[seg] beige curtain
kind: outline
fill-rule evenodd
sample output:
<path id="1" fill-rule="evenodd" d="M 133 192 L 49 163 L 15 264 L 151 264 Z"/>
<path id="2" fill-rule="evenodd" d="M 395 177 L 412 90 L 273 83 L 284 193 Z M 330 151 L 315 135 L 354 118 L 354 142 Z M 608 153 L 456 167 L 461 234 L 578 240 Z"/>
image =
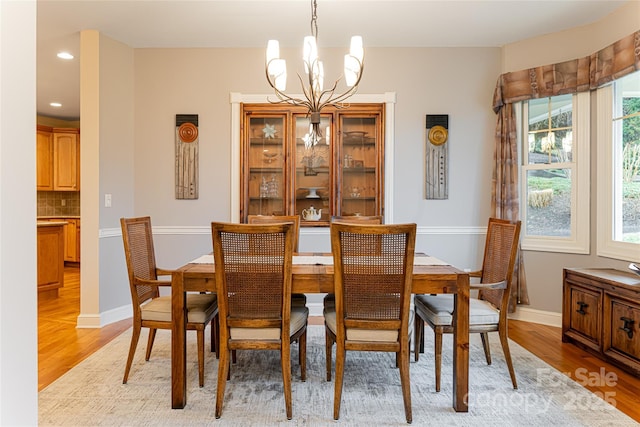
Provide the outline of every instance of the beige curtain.
<path id="1" fill-rule="evenodd" d="M 502 74 L 498 79 L 493 98 L 493 108 L 497 115 L 494 156 L 493 184 L 491 201 L 493 214 L 499 218 L 514 220 L 519 219 L 518 164 L 514 103 L 526 100 L 587 91 L 595 89 L 611 81 L 640 69 L 640 30 L 624 38 L 589 56 L 560 63 Z M 509 310 L 513 313 L 517 304 L 529 304 L 524 265 L 520 251 L 515 269 Z"/>

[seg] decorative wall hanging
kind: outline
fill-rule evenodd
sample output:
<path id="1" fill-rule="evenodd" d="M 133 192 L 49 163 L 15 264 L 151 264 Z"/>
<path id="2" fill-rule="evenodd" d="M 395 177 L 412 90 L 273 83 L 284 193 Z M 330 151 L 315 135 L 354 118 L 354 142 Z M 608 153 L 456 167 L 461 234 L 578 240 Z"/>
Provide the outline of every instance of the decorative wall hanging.
<path id="1" fill-rule="evenodd" d="M 198 121 L 198 115 L 190 114 L 176 114 L 176 121 L 175 158 L 175 195 L 176 199 L 198 199 L 198 166 L 199 144 Z"/>
<path id="2" fill-rule="evenodd" d="M 425 154 L 426 152 L 426 199 L 448 199 L 448 115 L 426 115 L 426 122 L 427 140 Z"/>

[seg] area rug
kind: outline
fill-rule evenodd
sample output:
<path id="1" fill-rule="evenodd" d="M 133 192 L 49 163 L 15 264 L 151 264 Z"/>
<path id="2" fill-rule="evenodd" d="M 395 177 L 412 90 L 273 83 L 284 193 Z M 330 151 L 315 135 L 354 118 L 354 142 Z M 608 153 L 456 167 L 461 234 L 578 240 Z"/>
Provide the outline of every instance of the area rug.
<path id="1" fill-rule="evenodd" d="M 205 363 L 205 387 L 198 387 L 195 333 L 188 333 L 187 366 L 187 405 L 183 410 L 171 409 L 170 331 L 159 331 L 150 361 L 144 362 L 145 332 L 141 338 L 127 385 L 121 383 L 130 340 L 130 330 L 124 333 L 39 393 L 39 426 L 323 426 L 337 424 L 344 426 L 387 426 L 406 425 L 399 375 L 393 354 L 348 351 L 347 356 L 340 421 L 333 421 L 334 382 L 327 382 L 325 376 L 324 331 L 323 326 L 310 326 L 308 332 L 307 381 L 300 382 L 296 344 L 292 348 L 292 376 L 293 420 L 286 419 L 278 353 L 274 351 L 240 351 L 227 386 L 222 417 L 216 420 L 214 415 L 217 369 L 215 355 L 207 351 Z M 510 345 L 519 387 L 513 390 L 497 336 L 492 336 L 493 365 L 486 365 L 480 341 L 476 334 L 470 336 L 469 413 L 456 413 L 452 407 L 452 336 L 445 336 L 444 343 L 441 392 L 434 390 L 433 337 L 427 332 L 424 356 L 410 365 L 413 425 L 454 426 L 637 426 L 636 422 L 512 341 Z"/>

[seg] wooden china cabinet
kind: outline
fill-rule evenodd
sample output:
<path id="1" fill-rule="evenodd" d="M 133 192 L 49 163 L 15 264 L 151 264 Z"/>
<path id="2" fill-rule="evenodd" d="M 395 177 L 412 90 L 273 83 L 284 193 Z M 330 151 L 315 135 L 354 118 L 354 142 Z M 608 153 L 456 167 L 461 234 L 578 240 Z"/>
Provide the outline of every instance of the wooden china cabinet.
<path id="1" fill-rule="evenodd" d="M 305 143 L 309 130 L 309 119 L 305 108 L 281 104 L 241 104 L 242 125 L 241 134 L 241 221 L 246 222 L 248 215 L 300 215 L 302 226 L 328 226 L 331 217 L 335 215 L 383 215 L 384 197 L 384 104 L 352 104 L 346 109 L 326 108 L 322 110 L 321 123 L 322 136 L 317 144 L 311 146 Z M 313 210 L 321 212 L 316 221 L 304 214 Z"/>

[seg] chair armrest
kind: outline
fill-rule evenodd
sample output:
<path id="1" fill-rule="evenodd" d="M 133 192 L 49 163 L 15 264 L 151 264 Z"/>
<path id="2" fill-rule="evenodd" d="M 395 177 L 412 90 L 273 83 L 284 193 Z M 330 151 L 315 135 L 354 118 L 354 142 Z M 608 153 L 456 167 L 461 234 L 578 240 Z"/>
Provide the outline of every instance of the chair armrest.
<path id="1" fill-rule="evenodd" d="M 156 268 L 156 275 L 159 276 L 170 276 L 175 271 L 173 270 L 169 270 L 160 268 Z"/>
<path id="2" fill-rule="evenodd" d="M 485 289 L 506 289 L 507 285 L 507 281 L 505 279 L 504 281 L 489 283 L 482 283 L 474 284 L 470 285 L 470 289 L 480 290 Z"/>
<path id="3" fill-rule="evenodd" d="M 171 286 L 171 281 L 163 280 L 144 279 L 138 278 L 134 278 L 134 282 L 135 286 Z"/>
<path id="4" fill-rule="evenodd" d="M 478 271 L 469 272 L 469 277 L 472 278 L 478 278 L 482 277 L 482 270 L 478 270 Z"/>

